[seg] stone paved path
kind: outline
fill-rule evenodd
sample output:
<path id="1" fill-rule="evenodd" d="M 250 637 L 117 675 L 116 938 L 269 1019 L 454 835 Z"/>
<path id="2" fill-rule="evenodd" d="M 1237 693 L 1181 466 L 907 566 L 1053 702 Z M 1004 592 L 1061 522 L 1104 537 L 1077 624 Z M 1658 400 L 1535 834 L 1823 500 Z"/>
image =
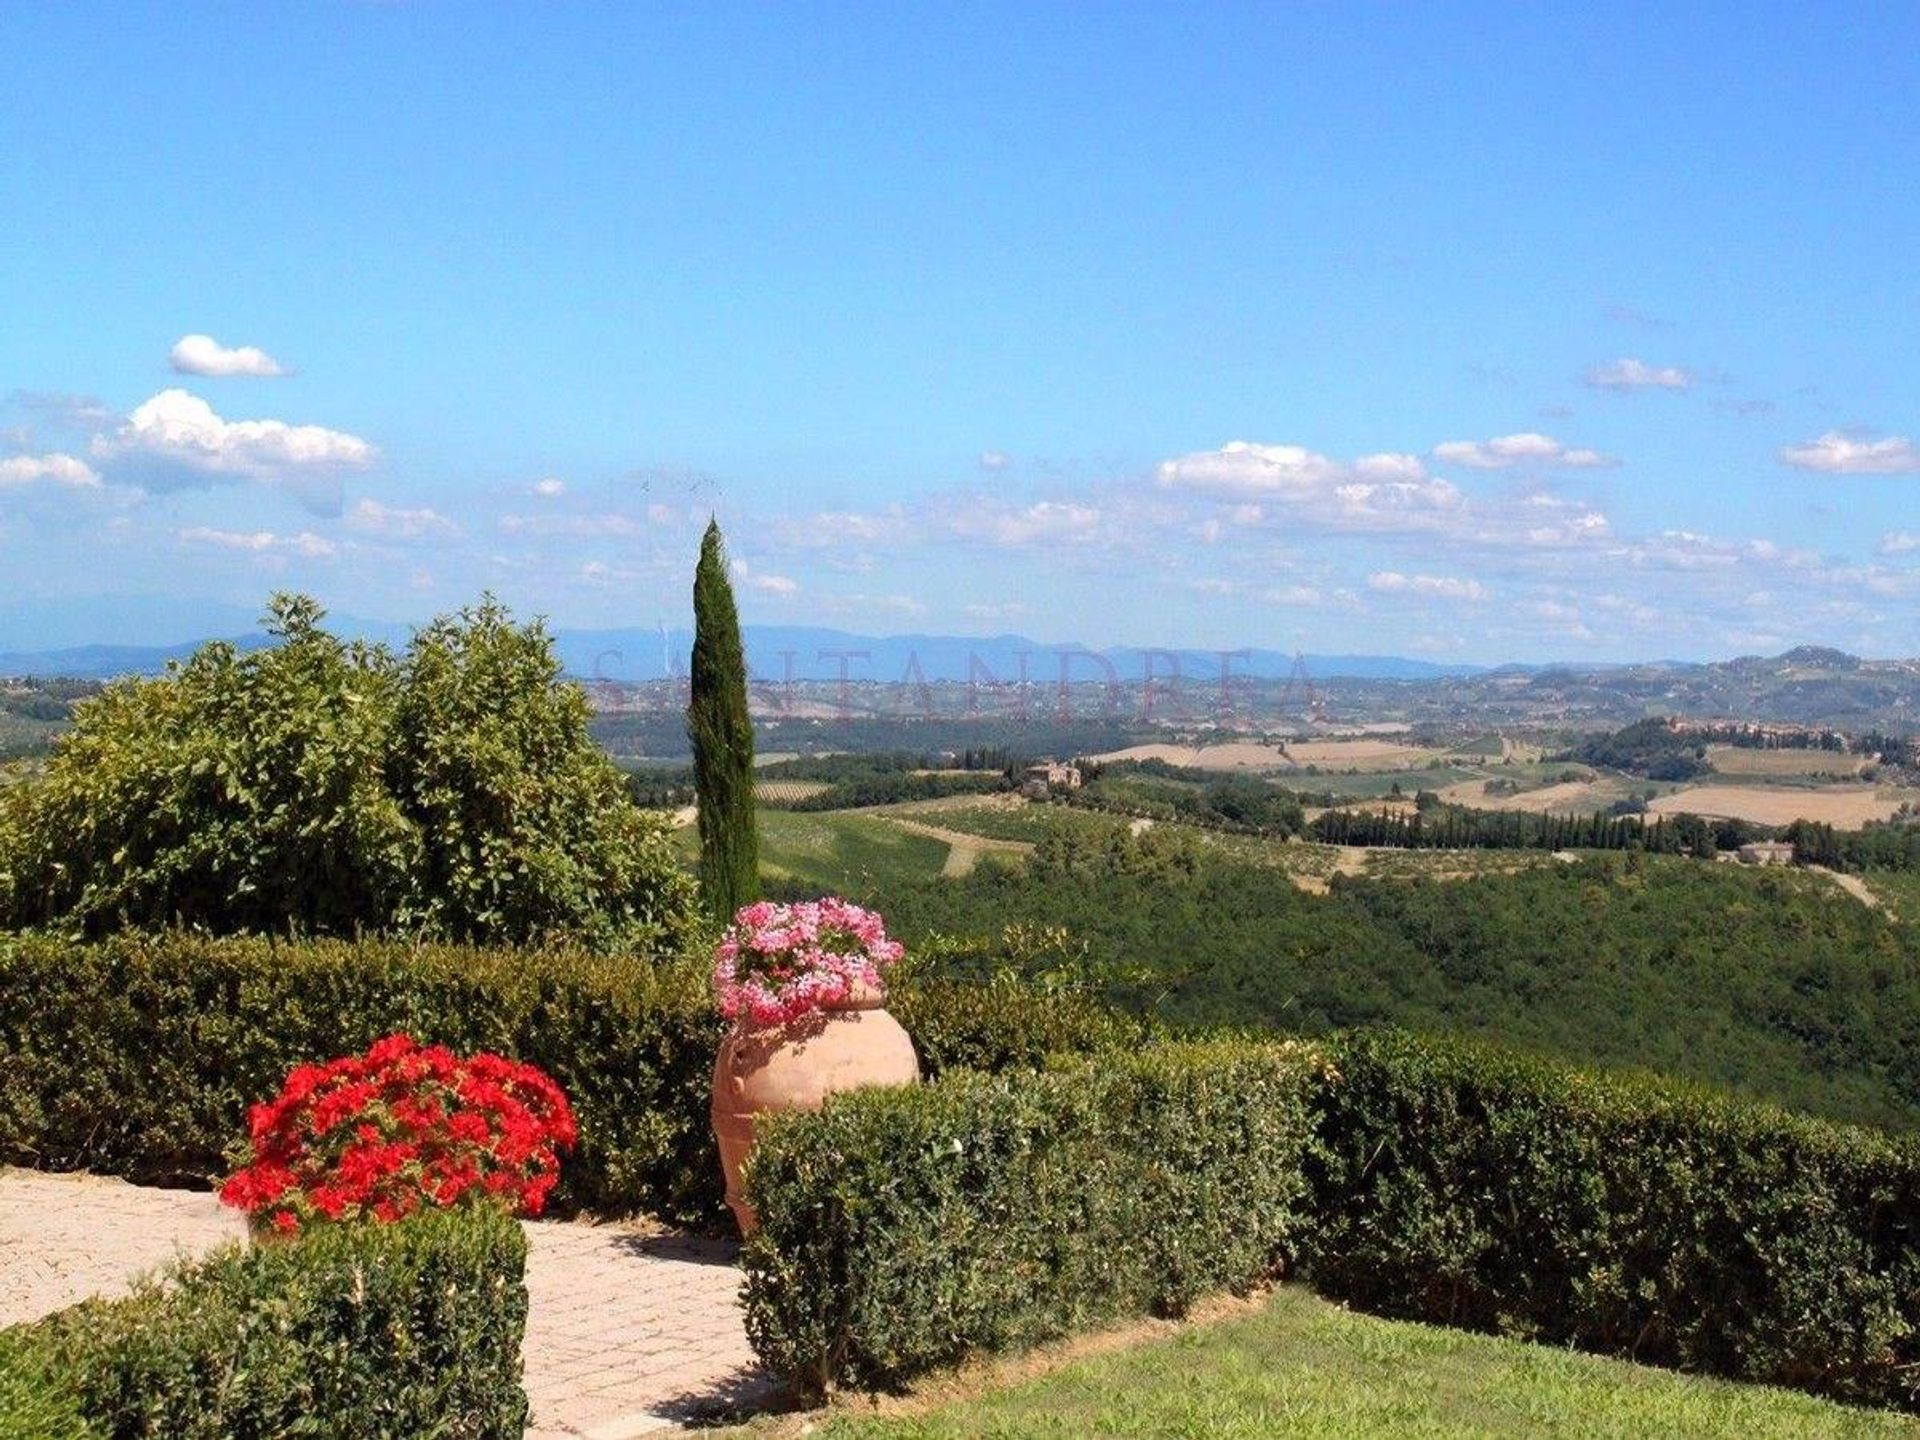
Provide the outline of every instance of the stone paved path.
<path id="1" fill-rule="evenodd" d="M 767 1397 L 770 1389 L 747 1344 L 737 1298 L 740 1279 L 732 1245 L 636 1225 L 537 1222 L 528 1224 L 530 1317 L 524 1352 L 525 1382 L 533 1408 L 528 1440 L 626 1440 Z M 137 1187 L 109 1178 L 0 1169 L 0 1326 L 38 1317 L 92 1295 L 123 1293 L 132 1276 L 245 1234 L 243 1222 L 207 1194 Z"/>

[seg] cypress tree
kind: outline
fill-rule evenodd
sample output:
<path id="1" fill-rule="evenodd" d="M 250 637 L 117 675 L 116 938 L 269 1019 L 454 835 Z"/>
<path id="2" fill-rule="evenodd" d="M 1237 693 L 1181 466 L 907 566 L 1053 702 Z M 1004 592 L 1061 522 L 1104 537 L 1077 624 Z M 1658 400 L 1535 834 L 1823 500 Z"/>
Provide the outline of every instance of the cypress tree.
<path id="1" fill-rule="evenodd" d="M 699 875 L 701 902 L 708 913 L 721 922 L 730 920 L 735 910 L 758 897 L 757 839 L 753 789 L 753 736 L 747 703 L 745 659 L 718 521 L 710 520 L 703 541 L 693 587 L 694 627 L 687 726 L 692 746 L 701 857 Z"/>

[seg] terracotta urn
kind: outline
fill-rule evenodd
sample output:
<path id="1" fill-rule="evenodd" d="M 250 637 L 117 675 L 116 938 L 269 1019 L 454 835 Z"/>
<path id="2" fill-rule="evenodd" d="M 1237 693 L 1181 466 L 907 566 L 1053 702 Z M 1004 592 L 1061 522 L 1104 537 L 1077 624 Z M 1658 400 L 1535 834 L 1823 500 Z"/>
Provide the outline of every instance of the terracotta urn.
<path id="1" fill-rule="evenodd" d="M 784 1024 L 762 1026 L 739 1020 L 722 1045 L 715 1066 L 711 1115 L 725 1177 L 726 1199 L 744 1237 L 757 1229 L 757 1215 L 745 1198 L 742 1173 L 754 1143 L 755 1117 L 765 1113 L 818 1109 L 829 1094 L 867 1086 L 913 1084 L 919 1077 L 917 1057 L 908 1034 L 886 1009 L 884 989 L 858 984 L 845 999 Z"/>

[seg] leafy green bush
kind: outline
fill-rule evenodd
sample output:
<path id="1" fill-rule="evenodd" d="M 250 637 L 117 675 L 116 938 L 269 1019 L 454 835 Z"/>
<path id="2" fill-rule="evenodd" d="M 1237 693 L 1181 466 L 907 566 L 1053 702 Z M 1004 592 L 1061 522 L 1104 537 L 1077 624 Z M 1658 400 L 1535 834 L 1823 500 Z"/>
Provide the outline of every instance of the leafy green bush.
<path id="1" fill-rule="evenodd" d="M 1124 1315 L 1179 1313 L 1206 1292 L 1246 1289 L 1273 1275 L 1289 1256 L 1308 1198 L 1301 1160 L 1311 1138 L 1310 1106 L 1319 1071 L 1313 1051 L 1290 1045 L 1182 1045 L 1074 1061 L 1046 1072 L 954 1073 L 923 1087 L 860 1092 L 836 1098 L 818 1115 L 783 1116 L 766 1125 L 749 1168 L 748 1191 L 763 1224 L 745 1251 L 747 1329 L 762 1360 L 802 1386 L 886 1385 L 978 1351 L 1023 1345 Z"/>
<path id="2" fill-rule="evenodd" d="M 523 1276 L 527 1241 L 516 1222 L 485 1208 L 456 1214 L 430 1214 L 392 1226 L 333 1226 L 289 1245 L 231 1246 L 121 1300 L 88 1302 L 27 1327 L 0 1333 L 0 1436 L 165 1435 L 183 1440 L 302 1435 L 350 1437 L 433 1435 L 478 1440 L 521 1436 L 528 1413 L 519 1362 L 528 1304 Z"/>
<path id="3" fill-rule="evenodd" d="M 1307 1266 L 1319 1287 L 1384 1313 L 1525 1336 L 1690 1369 L 1797 1386 L 1869 1403 L 1915 1406 L 1920 1346 L 1920 1144 L 1649 1078 L 1583 1073 L 1475 1045 L 1384 1034 L 1348 1036 L 1331 1048 L 1341 1081 L 1321 1092 L 1317 1218 L 1308 1235 Z"/>
<path id="4" fill-rule="evenodd" d="M 647 944 L 680 926 L 691 900 L 660 821 L 631 804 L 622 776 L 588 736 L 585 695 L 565 683 L 541 626 L 519 627 L 492 601 L 421 629 L 403 654 L 330 636 L 312 600 L 278 596 L 268 622 L 277 644 L 249 655 L 216 641 L 158 680 L 123 680 L 75 708 L 75 723 L 39 779 L 0 790 L 0 925 L 55 925 L 81 933 L 182 924 L 220 932 L 352 934 L 371 929 L 486 943 L 522 943 L 561 935 L 601 946 Z"/>
<path id="5" fill-rule="evenodd" d="M 1157 1034 L 1150 1023 L 1112 1008 L 1086 992 L 1070 989 L 1042 993 L 1012 975 L 997 974 L 975 983 L 920 974 L 895 987 L 888 1007 L 912 1036 L 924 1069 L 930 1076 L 959 1068 L 993 1072 L 1017 1068 L 1040 1068 L 1051 1056 L 1099 1053 L 1138 1049 Z"/>
<path id="6" fill-rule="evenodd" d="M 44 935 L 0 938 L 0 1163 L 98 1171 L 146 1181 L 205 1184 L 227 1169 L 226 1151 L 242 1136 L 247 1105 L 273 1096 L 294 1064 L 358 1050 L 394 1030 L 465 1053 L 486 1049 L 539 1066 L 567 1092 L 580 1126 L 580 1144 L 565 1159 L 554 1205 L 612 1214 L 643 1210 L 688 1223 L 716 1223 L 723 1214 L 718 1162 L 708 1120 L 712 1067 L 724 1027 L 709 999 L 704 965 L 685 959 L 647 963 L 569 950 L 515 951 L 405 945 L 394 941 L 300 942 L 127 933 L 83 945 Z M 1137 1044 L 1142 1028 L 1075 996 L 1034 996 L 1014 987 L 923 981 L 907 986 L 893 1004 L 920 1044 L 926 1070 L 1034 1064 L 1049 1053 Z"/>

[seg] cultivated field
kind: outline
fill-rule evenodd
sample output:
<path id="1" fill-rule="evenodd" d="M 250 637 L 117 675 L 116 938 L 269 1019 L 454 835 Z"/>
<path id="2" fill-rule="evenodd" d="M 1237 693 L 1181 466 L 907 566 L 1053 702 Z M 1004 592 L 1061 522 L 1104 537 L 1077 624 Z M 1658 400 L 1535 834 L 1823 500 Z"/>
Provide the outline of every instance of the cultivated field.
<path id="1" fill-rule="evenodd" d="M 788 804 L 809 799 L 832 788 L 828 782 L 805 780 L 757 781 L 754 791 L 756 800 L 762 803 Z"/>
<path id="2" fill-rule="evenodd" d="M 1720 745 L 1707 747 L 1707 759 L 1716 773 L 1729 776 L 1787 777 L 1793 776 L 1856 778 L 1869 762 L 1862 757 L 1818 749 L 1779 749 L 1769 750 Z"/>
<path id="3" fill-rule="evenodd" d="M 1655 799 L 1647 807 L 1654 814 L 1688 813 L 1719 818 L 1738 819 L 1766 825 L 1787 825 L 1798 819 L 1828 824 L 1840 829 L 1857 829 L 1872 821 L 1887 820 L 1910 795 L 1872 787 L 1838 786 L 1812 789 L 1725 785 L 1690 786 Z"/>
<path id="4" fill-rule="evenodd" d="M 1368 770 L 1419 769 L 1437 760 L 1440 753 L 1430 748 L 1387 739 L 1371 738 L 1288 742 L 1286 757 L 1299 767 L 1315 766 L 1321 769 L 1364 769 Z"/>
<path id="5" fill-rule="evenodd" d="M 1438 792 L 1444 801 L 1480 810 L 1511 811 L 1540 814 L 1587 814 L 1610 807 L 1614 802 L 1625 797 L 1630 787 L 1627 783 L 1609 778 L 1559 782 L 1515 793 L 1487 793 L 1483 779 L 1450 786 Z"/>
<path id="6" fill-rule="evenodd" d="M 1273 771 L 1293 768 L 1281 746 L 1252 742 L 1232 742 L 1193 747 L 1156 743 L 1136 745 L 1090 757 L 1098 762 L 1158 760 L 1167 764 L 1189 768 L 1226 771 Z"/>

